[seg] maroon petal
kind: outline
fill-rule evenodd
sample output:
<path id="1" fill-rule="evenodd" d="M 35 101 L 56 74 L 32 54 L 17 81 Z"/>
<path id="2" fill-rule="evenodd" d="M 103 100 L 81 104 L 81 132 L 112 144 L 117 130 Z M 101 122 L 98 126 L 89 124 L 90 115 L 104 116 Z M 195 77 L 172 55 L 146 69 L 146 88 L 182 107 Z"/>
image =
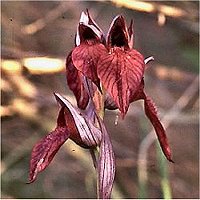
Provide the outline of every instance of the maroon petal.
<path id="1" fill-rule="evenodd" d="M 76 45 L 78 46 L 82 43 L 87 42 L 89 40 L 94 40 L 99 42 L 101 41 L 100 36 L 101 35 L 97 35 L 93 30 L 94 28 L 93 26 L 89 26 L 87 23 L 87 25 L 83 23 L 79 23 L 78 30 L 78 34 L 76 38 Z M 79 42 L 80 39 L 80 44 Z"/>
<path id="2" fill-rule="evenodd" d="M 98 164 L 98 180 L 99 186 L 98 184 L 99 190 L 99 198 L 101 199 L 105 199 L 110 198 L 114 180 L 115 174 L 115 159 L 113 150 L 111 142 L 105 126 L 101 120 L 100 123 L 102 134 L 102 140 L 100 146 L 100 154 Z"/>
<path id="3" fill-rule="evenodd" d="M 54 131 L 51 132 L 41 140 L 35 145 L 32 151 L 30 163 L 29 182 L 30 183 L 34 182 L 36 178 L 38 173 L 44 170 L 50 163 L 59 149 L 63 144 L 69 137 L 69 132 L 65 126 L 64 117 L 64 109 L 62 108 L 59 113 L 58 119 L 57 122 L 57 126 Z"/>
<path id="4" fill-rule="evenodd" d="M 102 30 L 100 28 L 92 18 L 87 10 L 86 12 L 82 12 L 81 15 L 79 23 L 77 30 L 76 39 L 76 46 L 80 45 L 80 43 L 85 42 L 83 41 L 95 39 L 100 42 L 101 42 L 105 41 Z"/>
<path id="5" fill-rule="evenodd" d="M 108 33 L 107 41 L 107 45 L 109 49 L 115 46 L 120 47 L 124 47 L 129 49 L 128 41 L 129 39 L 129 35 L 125 20 L 122 15 L 117 15 L 113 20 L 110 26 Z"/>
<path id="6" fill-rule="evenodd" d="M 137 100 L 142 99 L 144 100 L 144 104 L 145 112 L 146 116 L 148 117 L 152 124 L 154 128 L 156 133 L 161 147 L 164 154 L 169 161 L 173 162 L 171 158 L 171 153 L 167 138 L 165 131 L 158 117 L 156 107 L 154 103 L 151 99 L 151 98 L 146 95 L 144 91 L 144 80 L 143 78 L 137 90 L 130 98 L 130 103 Z"/>
<path id="7" fill-rule="evenodd" d="M 115 47 L 111 53 L 106 55 L 102 55 L 98 63 L 97 72 L 98 76 L 107 92 L 109 93 L 118 107 L 124 117 L 128 109 L 129 103 L 130 95 L 135 93 L 142 79 L 144 72 L 144 61 L 143 57 L 139 52 L 135 50 L 131 50 L 125 51 L 121 48 Z"/>
<path id="8" fill-rule="evenodd" d="M 165 131 L 159 119 L 158 118 L 156 108 L 153 102 L 149 97 L 145 95 L 144 100 L 145 112 L 147 116 L 151 122 L 154 127 L 155 130 L 158 138 L 159 142 L 164 154 L 169 161 L 173 162 L 171 158 L 171 153 L 167 138 Z"/>
<path id="9" fill-rule="evenodd" d="M 101 29 L 90 15 L 88 9 L 86 9 L 86 13 L 85 13 L 88 18 L 88 25 L 93 25 L 99 32 L 103 34 L 103 31 Z"/>
<path id="10" fill-rule="evenodd" d="M 56 93 L 55 94 L 56 100 L 58 101 L 61 106 L 65 108 L 64 113 L 65 111 L 65 115 L 66 125 L 68 126 L 71 125 L 69 129 L 71 129 L 75 131 L 70 132 L 70 139 L 71 139 L 78 144 L 83 147 L 88 148 L 95 147 L 99 145 L 101 140 L 101 132 L 93 123 L 90 119 L 78 110 L 75 108 L 73 106 L 69 101 L 60 95 Z M 70 122 L 69 125 L 68 124 L 68 122 Z"/>
<path id="11" fill-rule="evenodd" d="M 94 40 L 88 40 L 87 42 L 83 43 L 82 43 L 73 50 L 72 55 L 72 60 L 74 65 L 77 69 L 83 73 L 83 75 L 87 77 L 93 81 L 98 87 L 100 90 L 100 82 L 98 77 L 97 76 L 97 63 L 101 55 L 103 55 L 107 53 L 107 51 L 105 47 L 101 43 L 97 42 Z"/>
<path id="12" fill-rule="evenodd" d="M 82 73 L 78 71 L 74 65 L 73 66 L 72 59 L 72 53 L 71 51 L 67 58 L 66 63 L 66 74 L 67 82 L 69 87 L 73 92 L 76 98 L 77 102 L 77 104 L 79 108 L 84 110 L 88 104 L 89 98 L 88 94 L 84 86 L 83 78 L 84 80 L 84 78 Z"/>
<path id="13" fill-rule="evenodd" d="M 129 103 L 130 102 L 131 103 L 140 99 L 144 99 L 144 95 L 145 97 L 144 92 L 144 77 L 143 77 L 140 83 L 140 84 L 137 89 L 136 92 L 132 92 L 130 95 Z"/>

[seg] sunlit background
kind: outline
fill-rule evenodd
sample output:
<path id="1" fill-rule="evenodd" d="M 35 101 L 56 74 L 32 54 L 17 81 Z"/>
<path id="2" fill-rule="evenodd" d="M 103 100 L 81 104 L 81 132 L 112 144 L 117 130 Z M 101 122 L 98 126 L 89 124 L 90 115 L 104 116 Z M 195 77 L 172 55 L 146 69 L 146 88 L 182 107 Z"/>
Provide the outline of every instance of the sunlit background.
<path id="1" fill-rule="evenodd" d="M 199 57 L 199 1 L 147 1 L 114 0 L 93 2 L 81 1 L 14 1 L 1 1 L 1 123 L 2 143 L 1 180 L 2 198 L 96 198 L 96 175 L 88 151 L 80 148 L 71 141 L 67 141 L 56 155 L 53 161 L 47 169 L 39 175 L 37 180 L 32 184 L 25 184 L 28 179 L 29 161 L 32 148 L 35 143 L 55 127 L 58 110 L 58 106 L 53 96 L 53 91 L 63 94 L 76 106 L 75 100 L 66 83 L 65 74 L 65 60 L 67 55 L 74 46 L 74 37 L 81 12 L 88 8 L 91 15 L 102 29 L 106 33 L 113 18 L 118 14 L 122 14 L 129 23 L 132 18 L 134 22 L 135 46 L 145 57 L 154 56 L 155 61 L 151 63 L 145 73 L 145 90 L 153 99 L 158 107 L 159 115 L 165 125 L 175 164 L 170 163 L 166 161 L 154 137 L 155 133 L 151 133 L 152 127 L 145 115 L 143 109 L 143 103 L 139 101 L 132 104 L 124 121 L 119 118 L 118 126 L 114 124 L 118 111 L 107 111 L 105 119 L 108 131 L 111 137 L 116 157 L 116 177 L 112 197 L 117 198 L 199 198 L 199 158 L 198 149 L 199 145 L 198 114 L 199 110 L 198 79 Z"/>

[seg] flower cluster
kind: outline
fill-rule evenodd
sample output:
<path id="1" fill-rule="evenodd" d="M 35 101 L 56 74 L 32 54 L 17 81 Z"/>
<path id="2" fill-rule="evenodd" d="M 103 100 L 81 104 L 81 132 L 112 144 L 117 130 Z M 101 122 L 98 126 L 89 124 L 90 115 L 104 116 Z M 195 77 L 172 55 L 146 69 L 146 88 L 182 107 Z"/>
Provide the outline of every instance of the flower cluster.
<path id="1" fill-rule="evenodd" d="M 130 103 L 139 100 L 144 100 L 144 105 L 145 113 L 151 122 L 154 128 L 164 154 L 169 161 L 172 161 L 170 150 L 164 128 L 158 119 L 155 106 L 151 99 L 144 91 L 144 74 L 145 66 L 149 61 L 153 59 L 152 57 L 144 59 L 143 55 L 133 48 L 134 44 L 133 24 L 131 20 L 130 27 L 127 27 L 125 20 L 121 15 L 115 17 L 111 24 L 106 38 L 100 28 L 90 16 L 88 11 L 82 12 L 75 39 L 75 46 L 67 57 L 66 64 L 66 74 L 68 86 L 73 92 L 76 98 L 78 108 L 75 108 L 69 101 L 59 94 L 55 93 L 55 97 L 60 106 L 60 110 L 58 115 L 56 128 L 36 144 L 32 151 L 30 165 L 29 182 L 33 182 L 36 178 L 37 174 L 43 170 L 48 166 L 58 150 L 65 142 L 68 138 L 72 140 L 81 147 L 89 149 L 96 169 L 98 174 L 98 198 L 110 198 L 115 174 L 115 160 L 111 142 L 103 121 L 105 108 L 110 110 L 119 109 L 123 119 L 128 111 Z M 98 155 L 94 154 L 97 150 Z"/>

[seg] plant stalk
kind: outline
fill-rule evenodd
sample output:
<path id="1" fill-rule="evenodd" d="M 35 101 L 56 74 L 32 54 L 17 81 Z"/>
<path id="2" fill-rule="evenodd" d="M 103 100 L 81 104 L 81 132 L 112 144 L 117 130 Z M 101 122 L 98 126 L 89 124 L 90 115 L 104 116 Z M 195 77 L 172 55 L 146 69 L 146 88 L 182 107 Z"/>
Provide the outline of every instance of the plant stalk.
<path id="1" fill-rule="evenodd" d="M 166 162 L 168 162 L 161 151 L 160 147 L 158 142 L 156 143 L 157 159 L 159 169 L 160 179 L 161 179 L 160 182 L 163 195 L 163 199 L 172 199 L 172 195 L 170 183 L 169 178 L 168 167 L 168 163 Z"/>

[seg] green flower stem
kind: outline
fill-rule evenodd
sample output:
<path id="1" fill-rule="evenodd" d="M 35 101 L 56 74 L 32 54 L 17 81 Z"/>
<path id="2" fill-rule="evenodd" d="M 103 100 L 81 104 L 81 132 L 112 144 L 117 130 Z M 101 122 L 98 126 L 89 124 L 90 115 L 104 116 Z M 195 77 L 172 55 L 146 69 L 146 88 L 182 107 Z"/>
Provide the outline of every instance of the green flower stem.
<path id="1" fill-rule="evenodd" d="M 159 168 L 159 170 L 161 181 L 161 187 L 163 195 L 163 198 L 166 199 L 172 199 L 171 186 L 170 187 L 169 176 L 168 169 L 168 165 L 167 161 L 168 162 L 161 151 L 160 147 L 158 143 L 158 141 L 156 146 L 157 156 L 157 160 Z"/>
<path id="2" fill-rule="evenodd" d="M 148 172 L 146 168 L 146 167 L 143 166 L 143 168 L 138 164 L 137 170 L 138 176 L 138 198 L 140 199 L 144 199 L 148 197 Z M 141 130 L 140 138 L 141 136 L 140 140 L 142 141 L 143 140 L 145 136 L 147 131 L 149 130 L 149 126 L 146 122 L 144 118 L 145 117 L 140 117 L 139 120 L 140 132 Z"/>

